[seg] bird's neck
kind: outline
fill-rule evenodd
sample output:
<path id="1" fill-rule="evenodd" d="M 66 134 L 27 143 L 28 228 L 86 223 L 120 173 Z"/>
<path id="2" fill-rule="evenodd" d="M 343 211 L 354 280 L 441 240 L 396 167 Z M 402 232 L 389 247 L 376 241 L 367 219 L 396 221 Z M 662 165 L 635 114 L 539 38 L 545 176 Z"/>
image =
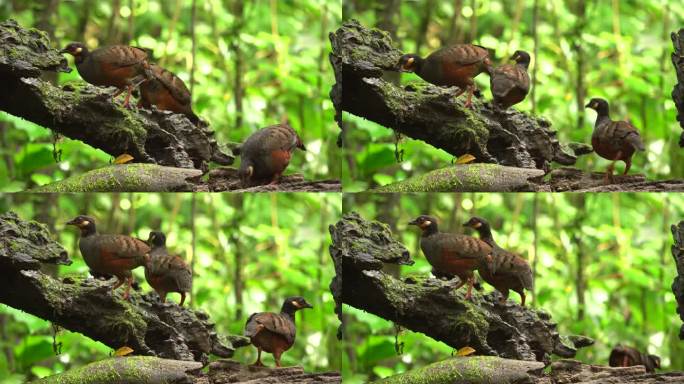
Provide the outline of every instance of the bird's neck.
<path id="1" fill-rule="evenodd" d="M 88 52 L 87 48 L 83 47 L 81 52 L 76 56 L 74 58 L 76 64 L 81 64 L 87 59 L 89 55 L 89 50 Z"/>
<path id="2" fill-rule="evenodd" d="M 80 228 L 81 233 L 81 237 L 88 237 L 96 235 L 97 233 L 95 225 L 92 224 L 88 226 L 83 228 Z"/>
<path id="3" fill-rule="evenodd" d="M 493 238 L 490 227 L 487 225 L 482 225 L 481 227 L 477 229 L 478 232 L 481 240 L 493 247 L 497 245 Z"/>
<path id="4" fill-rule="evenodd" d="M 295 321 L 295 314 L 296 310 L 290 307 L 287 307 L 283 306 L 281 310 L 281 314 L 288 318 L 294 323 Z"/>
<path id="5" fill-rule="evenodd" d="M 424 58 L 416 56 L 414 59 L 415 67 L 415 68 L 414 72 L 420 76 L 424 68 L 425 60 Z"/>
<path id="6" fill-rule="evenodd" d="M 602 107 L 598 109 L 597 110 L 597 115 L 596 124 L 597 126 L 604 122 L 605 121 L 610 121 L 610 118 L 609 111 L 608 107 Z"/>
<path id="7" fill-rule="evenodd" d="M 425 237 L 433 235 L 439 233 L 438 226 L 434 223 L 427 227 L 428 228 L 423 229 L 422 236 Z"/>

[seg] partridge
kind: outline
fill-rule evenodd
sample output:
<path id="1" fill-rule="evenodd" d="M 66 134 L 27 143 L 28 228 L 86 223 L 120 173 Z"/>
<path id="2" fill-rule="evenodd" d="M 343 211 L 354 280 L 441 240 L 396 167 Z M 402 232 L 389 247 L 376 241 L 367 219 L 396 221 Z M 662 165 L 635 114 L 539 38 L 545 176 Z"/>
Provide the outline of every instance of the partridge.
<path id="1" fill-rule="evenodd" d="M 533 274 L 529 264 L 526 260 L 519 256 L 503 249 L 494 241 L 489 224 L 486 220 L 478 217 L 473 217 L 463 225 L 472 228 L 478 231 L 480 239 L 492 247 L 492 253 L 485 258 L 479 267 L 478 271 L 483 280 L 496 288 L 502 295 L 499 301 L 504 302 L 508 299 L 509 290 L 513 290 L 519 294 L 521 298 L 521 305 L 525 306 L 525 289 L 532 290 L 534 286 Z"/>
<path id="2" fill-rule="evenodd" d="M 258 355 L 254 366 L 263 366 L 261 359 L 261 354 L 262 350 L 273 354 L 276 362 L 277 368 L 281 366 L 280 361 L 281 355 L 286 351 L 290 349 L 294 343 L 296 334 L 295 317 L 296 311 L 306 308 L 314 308 L 303 297 L 297 296 L 286 298 L 282 305 L 280 313 L 264 312 L 252 314 L 247 321 L 244 334 L 249 338 L 251 342 L 258 350 Z"/>
<path id="3" fill-rule="evenodd" d="M 612 161 L 611 165 L 608 168 L 605 177 L 605 183 L 612 179 L 613 170 L 615 166 L 615 162 L 619 160 L 624 161 L 626 165 L 623 175 L 627 174 L 631 166 L 631 158 L 635 151 L 644 151 L 645 147 L 638 130 L 629 121 L 614 121 L 610 119 L 608 102 L 600 98 L 592 98 L 585 108 L 589 108 L 593 109 L 597 112 L 597 116 L 592 136 L 592 146 L 594 150 L 599 156 Z"/>
<path id="4" fill-rule="evenodd" d="M 496 68 L 491 71 L 490 81 L 491 91 L 493 96 L 494 104 L 501 108 L 506 109 L 524 100 L 529 91 L 530 85 L 530 79 L 527 71 L 530 61 L 530 57 L 528 53 L 524 51 L 516 51 L 510 60 L 516 60 L 516 64 L 510 64 L 501 66 Z"/>
<path id="5" fill-rule="evenodd" d="M 474 279 L 474 271 L 481 265 L 483 260 L 492 253 L 492 247 L 484 242 L 471 236 L 440 232 L 436 217 L 422 215 L 407 224 L 418 226 L 422 231 L 420 242 L 420 247 L 433 269 L 433 273 L 437 276 L 458 276 L 461 281 L 454 289 L 458 289 L 468 282 L 468 288 L 465 298 L 470 300 Z"/>
<path id="6" fill-rule="evenodd" d="M 122 45 L 116 45 L 98 48 L 90 52 L 83 43 L 72 42 L 59 52 L 73 55 L 77 69 L 82 78 L 88 83 L 99 86 L 113 86 L 119 89 L 112 97 L 116 97 L 127 89 L 126 97 L 123 106 L 128 107 L 131 94 L 134 88 L 147 78 L 149 65 L 147 52 L 140 48 Z"/>
<path id="7" fill-rule="evenodd" d="M 259 130 L 247 138 L 240 150 L 241 162 L 239 170 L 239 174 L 244 184 L 262 184 L 267 183 L 276 184 L 289 164 L 292 153 L 296 148 L 306 150 L 299 136 L 289 124 L 285 123 L 270 126 Z"/>
<path id="8" fill-rule="evenodd" d="M 473 79 L 482 72 L 489 73 L 491 64 L 488 50 L 482 46 L 467 44 L 459 44 L 440 49 L 430 54 L 427 58 L 423 58 L 416 54 L 407 54 L 402 56 L 399 61 L 399 66 L 402 71 L 415 73 L 424 80 L 434 85 L 451 87 L 456 86 L 461 88 L 456 97 L 468 90 L 468 97 L 465 106 L 472 107 L 472 96 L 476 88 Z"/>
<path id="9" fill-rule="evenodd" d="M 183 81 L 173 73 L 155 64 L 150 64 L 150 79 L 144 82 L 140 86 L 140 99 L 139 106 L 150 109 L 153 105 L 160 110 L 166 110 L 185 115 L 195 125 L 199 122 L 199 118 L 193 112 L 191 106 L 191 96 L 190 92 Z"/>
<path id="10" fill-rule="evenodd" d="M 192 285 L 192 272 L 190 268 L 180 256 L 169 254 L 166 247 L 166 237 L 163 232 L 151 231 L 147 242 L 151 249 L 145 260 L 145 278 L 152 288 L 157 292 L 160 297 L 162 302 L 165 302 L 166 296 L 169 292 L 177 292 L 181 294 L 180 306 L 183 306 L 187 293 L 191 291 Z"/>
<path id="11" fill-rule="evenodd" d="M 648 355 L 640 352 L 636 349 L 618 344 L 612 350 L 609 357 L 609 365 L 612 367 L 626 367 L 640 365 L 644 365 L 647 372 L 654 373 L 656 368 L 660 368 L 660 357 L 653 355 Z"/>
<path id="12" fill-rule="evenodd" d="M 131 271 L 144 264 L 145 258 L 150 251 L 149 246 L 141 240 L 129 236 L 112 234 L 97 234 L 95 220 L 88 216 L 80 215 L 65 224 L 80 228 L 79 249 L 88 267 L 97 274 L 104 274 L 116 276 L 118 281 L 112 288 L 112 292 L 126 282 L 127 284 L 124 299 L 128 300 L 133 277 Z"/>

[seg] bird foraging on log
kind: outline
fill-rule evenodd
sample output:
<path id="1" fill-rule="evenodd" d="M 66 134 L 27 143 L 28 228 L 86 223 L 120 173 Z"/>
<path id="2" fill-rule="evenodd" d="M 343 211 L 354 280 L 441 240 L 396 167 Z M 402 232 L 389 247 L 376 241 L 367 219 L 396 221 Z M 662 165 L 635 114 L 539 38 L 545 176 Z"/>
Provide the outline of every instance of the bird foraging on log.
<path id="1" fill-rule="evenodd" d="M 464 106 L 468 108 L 472 107 L 472 97 L 476 88 L 473 78 L 483 72 L 489 73 L 491 64 L 488 50 L 482 46 L 469 44 L 459 44 L 442 48 L 430 54 L 427 58 L 423 58 L 416 54 L 406 54 L 401 57 L 398 64 L 401 71 L 415 73 L 424 80 L 432 84 L 440 86 L 456 86 L 461 88 L 456 97 L 468 90 L 468 97 Z"/>
<path id="2" fill-rule="evenodd" d="M 239 170 L 239 175 L 245 185 L 256 185 L 268 183 L 276 185 L 289 164 L 293 151 L 298 148 L 306 151 L 301 139 L 293 128 L 286 122 L 260 129 L 247 138 L 241 147 L 240 152 L 241 162 Z"/>
<path id="3" fill-rule="evenodd" d="M 199 117 L 192 112 L 191 101 L 191 96 L 190 92 L 183 81 L 172 72 L 167 70 L 156 64 L 150 64 L 150 79 L 143 82 L 140 86 L 140 97 L 139 106 L 150 109 L 153 106 L 160 110 L 166 110 L 185 115 L 196 126 L 199 122 Z"/>
<path id="4" fill-rule="evenodd" d="M 484 258 L 479 267 L 478 271 L 483 280 L 496 288 L 502 295 L 499 302 L 505 302 L 508 298 L 509 290 L 513 290 L 519 294 L 521 298 L 521 305 L 524 306 L 526 297 L 524 290 L 532 290 L 534 286 L 533 274 L 529 263 L 523 258 L 513 253 L 503 249 L 494 241 L 489 223 L 484 219 L 477 217 L 473 217 L 463 225 L 474 229 L 479 233 L 480 239 L 492 247 L 492 253 Z"/>
<path id="5" fill-rule="evenodd" d="M 656 368 L 660 368 L 660 357 L 655 355 L 650 355 L 639 352 L 637 349 L 619 344 L 612 349 L 609 358 L 609 365 L 612 367 L 626 367 L 640 365 L 644 365 L 647 372 L 654 373 Z"/>
<path id="6" fill-rule="evenodd" d="M 631 166 L 631 159 L 635 151 L 645 151 L 645 146 L 637 128 L 627 121 L 614 121 L 610 119 L 609 112 L 609 105 L 606 100 L 599 98 L 592 98 L 585 108 L 589 108 L 593 109 L 597 112 L 597 116 L 592 136 L 592 146 L 594 150 L 599 156 L 612 161 L 606 172 L 604 180 L 607 184 L 612 179 L 615 162 L 619 160 L 624 161 L 626 165 L 623 175 L 626 175 Z"/>
<path id="7" fill-rule="evenodd" d="M 97 234 L 95 220 L 90 216 L 80 215 L 65 224 L 74 225 L 80 229 L 79 248 L 84 259 L 89 268 L 96 273 L 117 276 L 117 282 L 112 288 L 112 292 L 126 282 L 127 284 L 123 299 L 128 300 L 133 278 L 131 271 L 140 266 L 144 265 L 145 257 L 150 251 L 150 247 L 143 241 L 126 235 L 108 234 Z"/>
<path id="8" fill-rule="evenodd" d="M 119 89 L 111 96 L 114 98 L 126 90 L 127 92 L 123 106 L 128 108 L 132 90 L 149 77 L 149 70 L 148 55 L 146 51 L 140 48 L 122 45 L 116 45 L 98 48 L 91 52 L 82 42 L 72 42 L 59 52 L 71 54 L 74 58 L 77 69 L 81 77 L 88 83 L 99 86 L 113 86 Z"/>
<path id="9" fill-rule="evenodd" d="M 260 359 L 262 350 L 273 354 L 277 367 L 281 367 L 280 360 L 282 353 L 290 349 L 294 343 L 296 334 L 295 317 L 296 311 L 306 308 L 314 308 L 303 297 L 299 296 L 286 298 L 282 305 L 280 313 L 264 312 L 252 314 L 246 322 L 244 335 L 250 338 L 251 343 L 258 349 L 258 355 L 254 366 L 264 366 Z"/>
<path id="10" fill-rule="evenodd" d="M 458 289 L 468 282 L 468 288 L 465 298 L 470 300 L 474 281 L 474 272 L 492 252 L 492 247 L 481 240 L 467 235 L 439 232 L 437 220 L 434 216 L 421 215 L 407 224 L 418 226 L 421 230 L 420 246 L 426 258 L 431 265 L 436 276 L 458 276 L 460 280 L 459 284 L 454 289 Z"/>
<path id="11" fill-rule="evenodd" d="M 530 57 L 527 52 L 518 50 L 510 58 L 517 63 L 504 65 L 495 68 L 491 71 L 490 82 L 491 90 L 493 97 L 494 105 L 498 106 L 501 108 L 506 109 L 524 100 L 530 89 L 530 79 L 527 71 L 530 61 Z"/>
<path id="12" fill-rule="evenodd" d="M 169 292 L 177 292 L 181 294 L 180 306 L 183 306 L 187 293 L 191 291 L 192 287 L 192 273 L 191 269 L 180 256 L 169 254 L 166 247 L 166 237 L 163 232 L 155 231 L 151 231 L 147 242 L 151 249 L 149 253 L 145 258 L 145 278 L 150 285 L 158 294 L 163 304 Z"/>

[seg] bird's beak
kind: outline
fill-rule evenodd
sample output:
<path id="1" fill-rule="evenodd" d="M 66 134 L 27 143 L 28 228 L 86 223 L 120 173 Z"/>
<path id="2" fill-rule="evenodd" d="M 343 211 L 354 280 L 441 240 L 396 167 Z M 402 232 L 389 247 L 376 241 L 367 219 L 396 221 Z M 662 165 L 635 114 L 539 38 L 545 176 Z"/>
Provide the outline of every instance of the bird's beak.
<path id="1" fill-rule="evenodd" d="M 303 306 L 301 307 L 304 308 L 309 308 L 313 309 L 313 305 L 309 304 L 311 303 L 305 302 Z"/>
<path id="2" fill-rule="evenodd" d="M 78 225 L 76 221 L 76 219 L 73 219 L 65 223 L 67 225 Z"/>
<path id="3" fill-rule="evenodd" d="M 65 47 L 63 50 L 62 48 L 59 52 L 59 54 L 69 53 L 68 52 L 68 51 Z"/>
<path id="4" fill-rule="evenodd" d="M 417 219 L 415 219 L 409 222 L 408 221 L 408 225 L 418 225 Z"/>
<path id="5" fill-rule="evenodd" d="M 585 108 L 593 108 L 593 106 L 591 102 L 589 102 L 586 106 L 585 104 Z"/>
<path id="6" fill-rule="evenodd" d="M 520 56 L 517 54 L 513 54 L 515 55 L 511 56 L 510 60 L 516 61 L 518 60 Z"/>

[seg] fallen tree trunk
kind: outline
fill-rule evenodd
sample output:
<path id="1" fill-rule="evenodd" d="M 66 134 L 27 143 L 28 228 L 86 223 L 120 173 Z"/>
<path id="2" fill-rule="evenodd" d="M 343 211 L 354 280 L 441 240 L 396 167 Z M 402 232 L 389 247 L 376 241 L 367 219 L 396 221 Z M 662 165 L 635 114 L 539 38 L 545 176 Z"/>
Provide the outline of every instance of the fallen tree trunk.
<path id="1" fill-rule="evenodd" d="M 232 164 L 235 157 L 222 151 L 214 138 L 214 133 L 204 122 L 197 128 L 183 115 L 160 111 L 139 110 L 135 111 L 127 110 L 111 100 L 112 88 L 95 87 L 84 82 L 71 83 L 60 88 L 40 79 L 42 71 L 53 71 L 70 72 L 67 60 L 52 47 L 46 33 L 33 29 L 24 29 L 12 19 L 0 23 L 0 81 L 4 86 L 4 91 L 0 93 L 0 109 L 33 122 L 70 138 L 82 141 L 115 157 L 125 153 L 132 155 L 135 161 L 175 167 L 205 169 L 210 161 L 225 165 Z"/>
<path id="2" fill-rule="evenodd" d="M 114 349 L 127 346 L 133 349 L 135 354 L 182 360 L 207 362 L 209 354 L 231 358 L 236 347 L 249 345 L 248 339 L 241 336 L 224 337 L 217 333 L 207 314 L 170 303 L 162 304 L 154 293 L 143 295 L 132 291 L 130 302 L 120 299 L 121 292 L 112 294 L 111 289 L 112 281 L 104 282 L 96 279 L 73 276 L 57 279 L 40 272 L 41 265 L 45 263 L 70 264 L 66 251 L 57 243 L 53 241 L 45 226 L 37 223 L 22 220 L 11 212 L 0 215 L 0 268 L 3 272 L 3 277 L 0 281 L 0 302 L 47 320 L 72 331 L 81 333 Z"/>
<path id="3" fill-rule="evenodd" d="M 677 33 L 673 32 L 671 36 L 674 48 L 671 58 L 676 74 L 678 82 L 675 85 L 672 92 L 672 97 L 678 112 L 677 119 L 679 122 L 681 128 L 684 129 L 684 29 L 680 29 Z M 679 146 L 684 148 L 684 132 L 680 135 Z"/>
<path id="4" fill-rule="evenodd" d="M 332 285 L 333 295 L 338 304 L 344 303 L 379 316 L 414 331 L 423 333 L 454 348 L 473 347 L 478 355 L 488 355 L 520 360 L 549 362 L 552 354 L 564 357 L 574 357 L 577 348 L 592 344 L 593 340 L 578 335 L 562 340 L 550 315 L 542 311 L 520 306 L 509 301 L 502 305 L 498 303 L 498 292 L 485 295 L 474 293 L 472 302 L 463 299 L 466 290 L 453 291 L 453 283 L 426 276 L 411 276 L 400 280 L 382 271 L 383 265 L 387 263 L 411 265 L 413 262 L 407 249 L 393 237 L 387 225 L 377 222 L 366 221 L 355 213 L 348 213 L 330 229 L 332 240 L 330 250 L 338 275 L 336 279 L 344 278 L 342 286 Z"/>
<path id="5" fill-rule="evenodd" d="M 677 312 L 681 320 L 684 322 L 684 221 L 680 221 L 678 225 L 672 225 L 671 230 L 673 235 L 674 243 L 671 250 L 675 263 L 677 274 L 672 284 L 672 290 L 677 302 Z M 679 336 L 680 340 L 684 340 L 684 323 L 680 329 Z"/>
<path id="6" fill-rule="evenodd" d="M 331 92 L 331 98 L 338 112 L 338 121 L 342 110 L 370 120 L 415 139 L 422 140 L 455 156 L 471 154 L 480 162 L 496 163 L 508 166 L 549 170 L 551 161 L 570 166 L 576 162 L 577 156 L 591 152 L 589 145 L 574 143 L 572 151 L 560 144 L 548 121 L 518 112 L 513 109 L 502 111 L 493 108 L 490 104 L 474 100 L 474 110 L 463 108 L 462 99 L 457 100 L 453 97 L 458 88 L 447 88 L 435 86 L 422 81 L 403 87 L 398 86 L 382 79 L 383 71 L 397 71 L 399 58 L 403 54 L 395 46 L 388 33 L 377 29 L 367 29 L 354 20 L 350 20 L 330 36 L 332 47 L 330 59 L 334 69 L 337 82 Z"/>

